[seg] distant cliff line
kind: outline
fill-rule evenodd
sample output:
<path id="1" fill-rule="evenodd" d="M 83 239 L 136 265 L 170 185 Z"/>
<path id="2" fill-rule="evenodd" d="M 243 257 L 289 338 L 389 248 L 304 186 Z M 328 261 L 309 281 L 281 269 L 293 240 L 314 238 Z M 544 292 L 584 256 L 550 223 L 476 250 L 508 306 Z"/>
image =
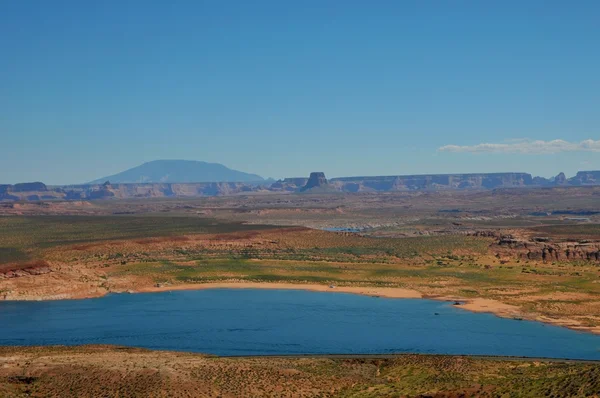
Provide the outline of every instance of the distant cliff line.
<path id="1" fill-rule="evenodd" d="M 287 178 L 274 182 L 209 182 L 187 183 L 131 183 L 111 184 L 109 180 L 102 184 L 60 186 L 50 187 L 40 182 L 5 185 L 0 185 L 0 201 L 79 200 L 118 199 L 164 197 L 191 197 L 220 196 L 253 193 L 257 194 L 274 192 L 291 193 L 368 192 L 434 191 L 449 190 L 485 190 L 503 188 L 524 188 L 570 186 L 591 186 L 600 185 L 600 171 L 580 171 L 574 177 L 566 178 L 563 172 L 551 179 L 535 177 L 527 173 L 483 173 L 376 176 L 343 177 L 327 180 L 323 172 L 313 172 L 310 177 Z"/>
<path id="2" fill-rule="evenodd" d="M 567 179 L 563 172 L 553 178 L 534 177 L 528 173 L 517 172 L 495 173 L 434 174 L 414 175 L 370 176 L 342 177 L 334 178 L 319 184 L 317 188 L 322 190 L 325 186 L 330 191 L 353 192 L 376 192 L 399 191 L 432 190 L 488 189 L 520 187 L 581 186 L 591 185 L 600 185 L 600 171 L 579 171 L 575 177 Z M 309 183 L 309 178 L 286 178 L 271 185 L 271 189 L 289 191 L 293 192 L 306 190 L 305 185 Z"/>

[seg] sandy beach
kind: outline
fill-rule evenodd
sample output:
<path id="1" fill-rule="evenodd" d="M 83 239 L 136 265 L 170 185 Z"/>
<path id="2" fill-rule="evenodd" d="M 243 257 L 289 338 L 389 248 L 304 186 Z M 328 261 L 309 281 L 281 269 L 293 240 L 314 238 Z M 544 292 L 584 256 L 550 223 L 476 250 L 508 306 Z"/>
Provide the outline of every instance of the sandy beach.
<path id="1" fill-rule="evenodd" d="M 297 290 L 305 290 L 323 292 L 331 292 L 348 293 L 391 298 L 423 298 L 423 295 L 417 291 L 408 289 L 385 287 L 365 287 L 343 286 L 336 286 L 313 284 L 304 284 L 245 282 L 222 282 L 218 283 L 192 284 L 171 285 L 162 287 L 147 287 L 135 290 L 138 292 L 154 292 L 184 290 L 217 289 L 274 289 Z"/>

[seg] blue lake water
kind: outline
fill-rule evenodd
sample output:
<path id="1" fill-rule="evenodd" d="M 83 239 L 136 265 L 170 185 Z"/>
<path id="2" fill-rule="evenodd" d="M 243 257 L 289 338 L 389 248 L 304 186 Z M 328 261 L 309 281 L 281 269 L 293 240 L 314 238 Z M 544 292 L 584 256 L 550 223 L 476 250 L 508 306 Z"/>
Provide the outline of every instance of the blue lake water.
<path id="1" fill-rule="evenodd" d="M 498 318 L 490 314 L 476 314 L 454 307 L 450 303 L 426 300 L 377 298 L 350 294 L 293 290 L 216 289 L 142 294 L 116 294 L 96 299 L 36 302 L 0 302 L 0 345 L 47 345 L 112 344 L 171 350 L 202 352 L 223 355 L 313 354 L 425 353 L 501 355 L 587 359 L 600 359 L 600 336 L 532 322 Z"/>

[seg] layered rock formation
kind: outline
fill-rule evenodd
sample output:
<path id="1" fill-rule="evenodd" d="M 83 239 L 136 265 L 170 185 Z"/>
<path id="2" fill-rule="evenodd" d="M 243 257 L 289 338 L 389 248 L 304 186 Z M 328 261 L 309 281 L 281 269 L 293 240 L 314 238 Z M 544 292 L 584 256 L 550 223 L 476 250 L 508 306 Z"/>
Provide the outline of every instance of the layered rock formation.
<path id="1" fill-rule="evenodd" d="M 40 182 L 33 182 L 31 183 L 21 183 L 13 185 L 5 184 L 0 186 L 0 200 L 21 200 L 36 201 L 45 199 L 49 200 L 59 198 L 64 195 L 54 190 L 50 190 L 46 185 Z"/>
<path id="2" fill-rule="evenodd" d="M 491 251 L 500 259 L 513 259 L 539 261 L 545 262 L 562 261 L 582 261 L 600 263 L 600 241 L 586 239 L 582 240 L 568 239 L 561 239 L 553 237 L 543 236 L 527 236 L 508 234 L 497 231 L 486 230 L 469 233 L 472 236 L 494 238 L 495 242 L 490 247 Z"/>
<path id="3" fill-rule="evenodd" d="M 486 174 L 463 174 L 441 175 L 417 175 L 395 176 L 365 177 L 353 177 L 335 178 L 330 181 L 342 191 L 347 192 L 376 191 L 432 190 L 451 189 L 489 189 L 511 187 L 520 187 L 533 186 L 533 179 L 531 175 L 526 173 L 488 173 Z"/>
<path id="4" fill-rule="evenodd" d="M 18 264 L 0 264 L 0 279 L 16 278 L 17 277 L 33 275 L 39 275 L 48 273 L 52 271 L 50 265 L 45 261 L 38 261 L 30 262 Z"/>
<path id="5" fill-rule="evenodd" d="M 295 178 L 286 178 L 282 180 L 278 180 L 269 187 L 270 190 L 275 191 L 290 192 L 294 192 L 299 190 L 307 184 L 308 178 L 297 177 Z"/>
<path id="6" fill-rule="evenodd" d="M 176 197 L 194 197 L 207 196 L 230 195 L 242 193 L 259 191 L 264 188 L 260 186 L 243 183 L 233 183 L 223 182 L 221 183 L 175 183 L 171 184 L 167 183 L 161 184 L 113 184 L 72 186 L 64 189 L 66 193 L 66 199 L 73 200 L 77 200 L 86 199 L 90 200 L 116 198 L 120 199 L 131 198 Z"/>
<path id="7" fill-rule="evenodd" d="M 528 239 L 518 238 L 511 235 L 506 235 L 498 237 L 495 249 L 498 256 L 508 256 L 515 257 L 526 260 L 549 261 L 581 261 L 600 262 L 600 242 L 587 240 L 577 241 L 554 241 L 548 237 L 532 237 Z"/>

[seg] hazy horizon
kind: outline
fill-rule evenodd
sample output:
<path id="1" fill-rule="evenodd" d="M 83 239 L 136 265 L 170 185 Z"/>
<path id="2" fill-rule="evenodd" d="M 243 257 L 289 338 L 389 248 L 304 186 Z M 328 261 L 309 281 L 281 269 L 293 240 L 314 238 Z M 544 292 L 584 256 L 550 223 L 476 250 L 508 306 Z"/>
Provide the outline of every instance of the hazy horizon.
<path id="1" fill-rule="evenodd" d="M 301 175 L 293 175 L 277 177 L 258 175 L 266 180 L 278 180 L 286 178 L 297 178 L 308 177 L 310 173 L 317 171 L 324 172 L 327 178 L 331 179 L 347 177 L 365 177 L 386 176 L 419 175 L 433 175 L 464 174 L 479 174 L 526 173 L 532 175 L 532 177 L 542 177 L 551 179 L 557 176 L 560 172 L 545 176 L 541 176 L 533 174 L 525 170 L 510 171 L 502 170 L 483 172 L 472 171 L 452 173 L 450 172 L 428 173 L 398 174 L 376 174 L 337 175 L 331 175 L 322 170 L 310 170 Z M 83 185 L 95 183 L 101 183 L 95 180 L 105 180 L 109 181 L 112 175 L 104 176 L 80 182 L 76 182 L 64 184 L 54 184 L 39 180 L 21 181 L 6 183 L 0 181 L 0 185 L 5 184 L 13 184 L 22 183 L 41 182 L 51 186 Z M 198 161 L 191 159 L 158 159 L 155 161 L 183 161 L 181 162 Z M 119 171 L 113 174 L 118 174 L 144 164 L 154 162 L 150 161 L 135 166 L 129 169 Z M 257 174 L 246 170 L 241 170 L 233 169 L 231 170 L 252 174 Z M 565 173 L 567 178 L 573 177 L 576 173 L 571 174 Z M 204 162 L 210 164 L 221 164 L 217 162 Z M 580 171 L 592 171 L 582 169 Z M 206 182 L 204 181 L 194 181 L 197 182 Z M 229 168 L 228 165 L 222 165 Z"/>

